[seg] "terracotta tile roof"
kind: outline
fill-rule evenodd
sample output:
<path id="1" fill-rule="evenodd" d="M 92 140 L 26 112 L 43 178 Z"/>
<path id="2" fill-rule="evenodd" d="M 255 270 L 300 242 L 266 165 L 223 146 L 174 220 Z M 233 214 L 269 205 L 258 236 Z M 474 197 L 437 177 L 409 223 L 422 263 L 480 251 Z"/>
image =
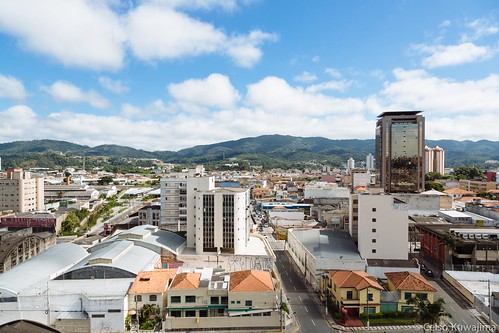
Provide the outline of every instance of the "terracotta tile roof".
<path id="1" fill-rule="evenodd" d="M 469 196 L 465 196 L 467 197 L 462 197 L 456 200 L 456 201 L 463 202 L 471 202 L 478 199 L 482 199 L 481 197 Z"/>
<path id="2" fill-rule="evenodd" d="M 458 188 L 450 188 L 452 189 L 444 190 L 444 193 L 451 194 L 471 195 L 475 194 L 476 193 L 469 191 Z"/>
<path id="3" fill-rule="evenodd" d="M 129 291 L 129 294 L 157 294 L 162 293 L 166 290 L 169 280 L 173 278 L 176 273 L 176 269 L 159 269 L 152 271 L 145 271 L 139 272 L 132 285 Z"/>
<path id="4" fill-rule="evenodd" d="M 388 279 L 394 286 L 398 290 L 423 291 L 437 291 L 421 274 L 406 271 L 404 272 L 393 272 L 385 273 Z"/>
<path id="5" fill-rule="evenodd" d="M 175 276 L 171 285 L 170 290 L 183 290 L 196 289 L 199 287 L 200 277 L 201 277 L 201 273 L 180 273 Z"/>
<path id="6" fill-rule="evenodd" d="M 230 272 L 230 283 L 229 292 L 245 292 L 268 291 L 275 291 L 274 287 L 270 272 L 266 271 L 252 270 L 243 270 L 245 271 Z"/>
<path id="7" fill-rule="evenodd" d="M 369 276 L 366 272 L 362 271 L 330 271 L 329 274 L 335 285 L 341 288 L 354 288 L 358 290 L 362 290 L 368 288 L 366 287 L 375 288 L 381 290 L 385 290 L 377 281 L 373 276 Z"/>

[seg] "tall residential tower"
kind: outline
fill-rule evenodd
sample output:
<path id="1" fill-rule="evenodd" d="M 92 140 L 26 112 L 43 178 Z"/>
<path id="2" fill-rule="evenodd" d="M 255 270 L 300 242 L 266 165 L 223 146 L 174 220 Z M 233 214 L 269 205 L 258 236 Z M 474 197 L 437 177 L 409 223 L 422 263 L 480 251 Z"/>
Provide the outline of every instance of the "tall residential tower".
<path id="1" fill-rule="evenodd" d="M 387 193 L 415 193 L 424 191 L 425 164 L 424 160 L 425 152 L 425 123 L 420 111 L 393 111 L 380 114 L 376 126 L 376 166 L 377 182 Z"/>

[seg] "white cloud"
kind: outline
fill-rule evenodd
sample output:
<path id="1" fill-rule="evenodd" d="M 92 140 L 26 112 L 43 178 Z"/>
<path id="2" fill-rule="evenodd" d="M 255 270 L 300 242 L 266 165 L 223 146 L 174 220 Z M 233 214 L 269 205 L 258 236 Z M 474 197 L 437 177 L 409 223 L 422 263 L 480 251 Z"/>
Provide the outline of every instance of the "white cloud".
<path id="1" fill-rule="evenodd" d="M 315 56 L 313 56 L 312 59 L 313 62 L 319 62 L 320 61 L 320 57 L 317 55 Z"/>
<path id="2" fill-rule="evenodd" d="M 352 81 L 347 81 L 344 80 L 340 81 L 332 81 L 324 82 L 319 84 L 308 86 L 306 89 L 307 92 L 311 92 L 314 93 L 324 91 L 340 91 L 342 92 L 347 90 L 353 83 Z"/>
<path id="3" fill-rule="evenodd" d="M 259 82 L 249 85 L 246 100 L 252 106 L 264 109 L 265 111 L 287 116 L 290 115 L 322 116 L 340 113 L 352 113 L 361 112 L 363 108 L 363 103 L 360 99 L 352 98 L 341 99 L 307 91 L 301 88 L 295 88 L 290 86 L 285 80 L 275 77 L 267 77 Z"/>
<path id="4" fill-rule="evenodd" d="M 0 75 L 0 98 L 5 98 L 17 100 L 21 100 L 27 98 L 27 93 L 24 86 L 22 82 L 14 77 L 8 76 Z"/>
<path id="5" fill-rule="evenodd" d="M 453 23 L 449 20 L 444 20 L 440 25 L 439 27 L 442 28 L 446 28 L 451 26 L 452 24 Z"/>
<path id="6" fill-rule="evenodd" d="M 165 105 L 161 99 L 158 99 L 143 107 L 136 106 L 129 103 L 122 104 L 122 111 L 121 116 L 126 118 L 149 119 L 164 119 L 164 116 L 173 114 L 175 112 L 175 108 L 171 106 Z"/>
<path id="7" fill-rule="evenodd" d="M 36 119 L 37 117 L 31 108 L 25 105 L 17 105 L 0 111 L 0 142 L 10 141 L 23 139 L 23 135 L 27 138 L 32 138 L 31 133 L 37 123 Z"/>
<path id="8" fill-rule="evenodd" d="M 259 30 L 253 30 L 247 35 L 235 36 L 230 38 L 227 44 L 226 51 L 227 53 L 237 65 L 247 68 L 252 67 L 259 61 L 263 54 L 259 46 L 266 41 L 276 41 L 278 38 L 276 34 L 266 33 Z"/>
<path id="9" fill-rule="evenodd" d="M 477 19 L 467 24 L 468 28 L 472 30 L 472 34 L 463 34 L 462 39 L 461 37 L 462 42 L 475 41 L 487 36 L 494 35 L 499 33 L 499 24 L 491 20 L 484 18 L 480 18 L 482 19 Z"/>
<path id="10" fill-rule="evenodd" d="M 22 46 L 29 50 L 46 55 L 59 61 L 65 65 L 96 69 L 118 69 L 123 65 L 124 53 L 123 47 L 126 37 L 120 24 L 118 16 L 102 3 L 95 1 L 75 0 L 71 1 L 61 0 L 32 1 L 28 0 L 0 1 L 0 30 L 18 37 Z"/>
<path id="11" fill-rule="evenodd" d="M 301 73 L 301 74 L 294 77 L 293 80 L 299 82 L 310 82 L 315 81 L 318 79 L 316 75 L 307 71 L 305 71 Z"/>
<path id="12" fill-rule="evenodd" d="M 201 106 L 227 108 L 234 106 L 235 104 L 240 98 L 238 91 L 232 86 L 228 77 L 217 73 L 209 75 L 206 79 L 192 79 L 176 84 L 171 84 L 167 87 L 169 94 L 179 102 Z"/>
<path id="13" fill-rule="evenodd" d="M 105 76 L 101 76 L 100 78 L 99 76 L 99 82 L 102 87 L 116 94 L 121 94 L 127 92 L 130 88 L 120 80 L 113 80 L 110 78 Z"/>
<path id="14" fill-rule="evenodd" d="M 332 77 L 335 78 L 341 78 L 342 76 L 341 72 L 338 70 L 334 68 L 326 68 L 324 71 Z"/>
<path id="15" fill-rule="evenodd" d="M 233 11 L 237 9 L 239 5 L 237 0 L 167 0 L 165 3 L 170 6 L 181 9 L 193 9 L 210 10 L 220 8 L 226 11 Z"/>
<path id="16" fill-rule="evenodd" d="M 128 15 L 127 25 L 131 48 L 134 54 L 139 58 L 144 60 L 171 59 L 177 58 L 188 55 L 197 55 L 215 52 L 226 40 L 225 34 L 210 24 L 195 20 L 182 13 L 177 12 L 167 7 L 152 3 L 142 5 Z"/>
<path id="17" fill-rule="evenodd" d="M 442 45 L 430 46 L 422 44 L 414 45 L 413 44 L 412 49 L 420 53 L 431 55 L 425 58 L 422 61 L 423 66 L 430 68 L 434 68 L 481 61 L 492 58 L 497 53 L 497 49 L 491 48 L 487 46 L 478 46 L 472 43 L 468 42 L 457 45 L 448 45 L 446 46 Z"/>
<path id="18" fill-rule="evenodd" d="M 384 88 L 379 94 L 383 98 L 385 107 L 394 109 L 398 108 L 407 109 L 427 110 L 440 115 L 461 114 L 495 113 L 499 111 L 499 106 L 497 102 L 499 99 L 499 75 L 493 74 L 481 80 L 459 82 L 448 78 L 442 78 L 430 76 L 425 70 L 414 70 L 410 71 L 401 69 L 394 69 L 395 82 L 386 82 Z"/>
<path id="19" fill-rule="evenodd" d="M 62 81 L 57 81 L 50 86 L 45 86 L 41 88 L 51 95 L 55 100 L 62 102 L 67 102 L 88 103 L 92 106 L 98 108 L 107 108 L 110 104 L 106 99 L 102 97 L 96 92 L 92 90 L 86 92 L 81 90 L 80 88 L 68 82 Z"/>

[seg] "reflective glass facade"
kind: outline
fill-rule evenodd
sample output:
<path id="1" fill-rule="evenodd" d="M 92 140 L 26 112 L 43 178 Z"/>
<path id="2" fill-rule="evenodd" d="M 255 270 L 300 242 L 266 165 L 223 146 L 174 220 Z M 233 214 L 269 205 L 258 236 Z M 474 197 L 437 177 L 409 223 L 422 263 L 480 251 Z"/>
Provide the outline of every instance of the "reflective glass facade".
<path id="1" fill-rule="evenodd" d="M 378 183 L 387 193 L 395 193 L 399 192 L 408 193 L 420 192 L 424 190 L 424 149 L 425 145 L 424 122 L 423 116 L 417 111 L 402 111 L 398 112 L 386 112 L 380 115 L 377 123 L 376 132 L 376 170 Z"/>

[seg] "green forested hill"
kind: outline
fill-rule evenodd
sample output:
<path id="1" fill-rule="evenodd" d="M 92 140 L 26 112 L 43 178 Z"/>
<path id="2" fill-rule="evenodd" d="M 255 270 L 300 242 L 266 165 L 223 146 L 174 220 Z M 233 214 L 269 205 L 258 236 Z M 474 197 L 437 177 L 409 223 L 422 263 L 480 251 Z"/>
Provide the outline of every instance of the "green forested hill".
<path id="1" fill-rule="evenodd" d="M 344 165 L 347 159 L 351 157 L 358 161 L 365 160 L 365 156 L 369 153 L 374 153 L 374 140 L 332 140 L 320 137 L 300 137 L 280 135 L 265 135 L 261 136 L 192 147 L 175 152 L 169 151 L 146 151 L 118 145 L 103 145 L 91 147 L 63 141 L 47 140 L 20 141 L 0 144 L 0 156 L 3 160 L 4 167 L 12 166 L 27 167 L 62 167 L 81 164 L 81 156 L 87 156 L 88 165 L 92 165 L 97 159 L 102 160 L 113 165 L 120 164 L 122 159 L 159 159 L 167 162 L 184 164 L 197 163 L 211 164 L 215 166 L 233 161 L 247 162 L 252 165 L 262 165 L 266 167 L 298 167 L 314 162 L 338 166 Z M 426 144 L 434 148 L 437 144 L 446 151 L 446 166 L 459 166 L 468 165 L 483 166 L 487 160 L 499 160 L 499 142 L 483 140 L 479 141 L 427 140 Z"/>

